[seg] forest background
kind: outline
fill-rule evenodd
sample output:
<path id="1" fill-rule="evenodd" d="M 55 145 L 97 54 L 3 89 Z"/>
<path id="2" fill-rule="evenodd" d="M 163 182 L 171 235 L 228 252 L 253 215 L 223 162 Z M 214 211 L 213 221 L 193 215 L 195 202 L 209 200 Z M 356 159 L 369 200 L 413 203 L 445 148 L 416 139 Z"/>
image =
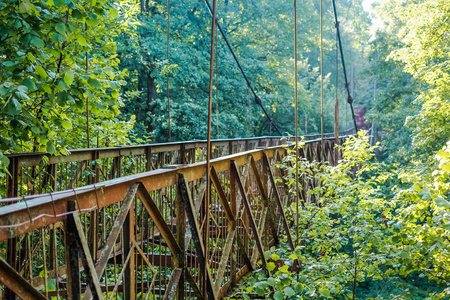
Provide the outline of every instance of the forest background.
<path id="1" fill-rule="evenodd" d="M 211 18 L 203 1 L 191 0 L 170 2 L 169 57 L 167 53 L 167 1 L 145 1 L 11 0 L 0 3 L 0 176 L 7 176 L 8 153 L 38 151 L 65 156 L 71 149 L 169 141 L 167 88 L 170 92 L 172 141 L 205 139 L 206 133 Z M 449 278 L 445 270 L 449 270 L 450 205 L 448 201 L 449 151 L 446 144 L 449 139 L 450 6 L 447 0 L 386 0 L 360 1 L 344 0 L 337 3 L 343 45 L 355 106 L 367 108 L 366 122 L 382 131 L 378 156 L 384 161 L 390 180 L 373 184 L 383 190 L 384 199 L 391 199 L 388 228 L 395 228 L 384 242 L 404 269 L 391 273 L 403 276 L 426 269 L 422 276 L 442 289 L 433 297 L 447 297 Z M 225 1 L 218 1 L 218 17 L 246 73 L 274 123 L 283 134 L 294 134 L 294 76 L 293 1 Z M 222 138 L 273 135 L 275 131 L 254 101 L 222 38 L 218 34 L 215 69 L 213 137 Z M 305 134 L 304 120 L 307 115 L 309 133 L 320 132 L 319 1 L 305 0 L 298 4 L 299 98 L 300 134 Z M 324 132 L 333 132 L 335 95 L 340 99 L 340 131 L 351 127 L 351 115 L 347 104 L 340 60 L 337 56 L 335 28 L 330 0 L 324 3 Z M 364 281 L 365 276 L 353 276 L 353 282 Z M 403 226 L 397 222 L 404 220 L 414 225 Z M 373 161 L 373 156 L 354 155 Z M 389 266 L 396 264 L 391 256 Z"/>

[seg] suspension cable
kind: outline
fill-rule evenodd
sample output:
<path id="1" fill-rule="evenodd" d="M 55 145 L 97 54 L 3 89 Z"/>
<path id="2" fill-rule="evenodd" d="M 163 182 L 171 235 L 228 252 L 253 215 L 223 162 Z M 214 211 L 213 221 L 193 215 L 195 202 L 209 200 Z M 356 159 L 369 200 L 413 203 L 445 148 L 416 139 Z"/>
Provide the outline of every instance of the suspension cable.
<path id="1" fill-rule="evenodd" d="M 321 92 L 321 100 L 320 98 L 321 106 L 321 155 L 324 151 L 323 147 L 324 129 L 324 107 L 323 103 L 324 95 L 324 90 L 323 69 L 323 0 L 320 0 L 320 67 L 321 73 L 320 71 Z"/>
<path id="2" fill-rule="evenodd" d="M 216 24 L 222 36 L 225 41 L 227 46 L 231 53 L 238 67 L 246 82 L 248 87 L 251 91 L 253 94 L 255 99 L 255 103 L 259 105 L 262 109 L 265 115 L 268 120 L 273 126 L 280 136 L 282 136 L 283 135 L 276 125 L 274 124 L 272 120 L 269 116 L 266 110 L 262 104 L 262 99 L 257 95 L 252 86 L 235 53 L 229 41 L 228 40 L 226 35 L 216 17 L 214 17 L 215 21 Z M 213 10 L 208 0 L 204 0 L 211 15 L 213 15 Z"/>
<path id="3" fill-rule="evenodd" d="M 167 63 L 169 67 L 170 42 L 170 0 L 167 0 Z M 169 138 L 169 142 L 171 142 L 171 124 L 170 105 L 170 98 L 169 79 L 169 72 L 167 72 L 167 91 L 168 111 L 168 120 Z"/>
<path id="4" fill-rule="evenodd" d="M 334 14 L 335 20 L 335 26 L 338 39 L 339 43 L 339 46 L 343 68 L 344 78 L 345 82 L 345 86 L 347 94 L 347 101 L 350 106 L 354 124 L 355 130 L 356 133 L 358 130 L 355 116 L 353 106 L 353 101 L 354 101 L 350 93 L 346 70 L 344 57 L 343 52 L 341 39 L 340 34 L 339 23 L 336 9 L 335 0 L 332 0 Z"/>
<path id="5" fill-rule="evenodd" d="M 299 246 L 299 170 L 298 166 L 299 160 L 298 135 L 298 68 L 297 63 L 298 65 L 297 46 L 297 2 L 298 1 L 294 0 L 294 49 L 295 55 L 294 53 L 295 74 L 294 79 L 295 77 L 295 151 L 296 155 L 295 162 L 296 168 L 295 172 L 296 192 L 296 228 L 297 246 Z"/>
<path id="6" fill-rule="evenodd" d="M 209 237 L 209 206 L 211 199 L 211 168 L 210 163 L 212 151 L 211 142 L 211 128 L 212 112 L 213 90 L 214 68 L 215 29 L 216 21 L 215 23 L 216 15 L 216 0 L 213 0 L 213 5 L 211 27 L 211 38 L 210 61 L 209 88 L 208 111 L 207 141 L 207 156 L 206 160 L 207 174 L 206 183 L 207 181 L 205 204 L 204 208 L 206 221 L 205 228 L 205 238 L 208 239 Z M 209 252 L 208 248 L 208 244 L 205 240 L 205 254 Z M 207 264 L 205 264 L 204 274 L 207 274 Z M 204 286 L 206 290 L 206 277 Z M 207 260 L 207 257 L 204 258 Z"/>
<path id="7" fill-rule="evenodd" d="M 335 66 L 336 68 L 335 81 L 336 79 L 335 86 L 335 126 L 334 130 L 335 134 L 335 144 L 337 147 L 340 143 L 339 136 L 339 109 L 338 88 L 338 81 L 339 77 L 338 76 L 339 66 L 338 61 L 339 63 L 338 44 L 338 38 L 336 33 L 336 59 Z M 338 148 L 335 148 L 335 164 L 337 165 L 339 158 L 339 152 Z"/>
<path id="8" fill-rule="evenodd" d="M 219 55 L 219 50 L 217 32 L 215 35 L 216 42 L 215 53 L 216 57 L 215 70 L 215 79 L 216 85 L 215 83 L 216 88 L 215 91 L 216 91 L 215 95 L 216 99 L 216 123 L 217 139 L 221 138 L 220 137 L 219 118 L 219 100 L 218 82 L 218 75 Z"/>

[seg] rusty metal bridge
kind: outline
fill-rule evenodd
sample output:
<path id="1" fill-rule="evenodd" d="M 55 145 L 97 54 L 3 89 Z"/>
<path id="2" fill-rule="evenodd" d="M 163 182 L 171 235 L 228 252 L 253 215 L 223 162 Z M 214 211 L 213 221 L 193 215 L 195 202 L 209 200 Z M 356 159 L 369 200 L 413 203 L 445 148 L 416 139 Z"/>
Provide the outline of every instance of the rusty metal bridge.
<path id="1" fill-rule="evenodd" d="M 263 251 L 280 242 L 280 236 L 286 236 L 293 247 L 288 221 L 284 211 L 293 200 L 284 180 L 284 170 L 278 167 L 292 145 L 292 140 L 275 137 L 217 140 L 212 142 L 213 150 L 211 164 L 211 200 L 207 207 L 204 200 L 206 185 L 205 141 L 200 141 L 93 149 L 73 150 L 69 156 L 52 156 L 40 153 L 10 155 L 9 175 L 0 185 L 0 299 L 220 299 L 247 273 L 266 264 Z M 311 161 L 328 161 L 335 165 L 335 137 L 327 134 L 322 141 L 318 135 L 306 137 L 300 156 Z"/>

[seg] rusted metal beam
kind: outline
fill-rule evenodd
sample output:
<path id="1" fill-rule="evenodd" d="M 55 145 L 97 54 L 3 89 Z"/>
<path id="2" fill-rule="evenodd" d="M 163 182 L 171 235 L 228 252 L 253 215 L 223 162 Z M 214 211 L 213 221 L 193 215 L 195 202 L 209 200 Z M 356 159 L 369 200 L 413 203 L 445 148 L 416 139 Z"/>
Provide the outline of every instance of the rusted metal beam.
<path id="1" fill-rule="evenodd" d="M 231 161 L 231 168 L 230 166 L 231 171 L 235 176 L 237 180 L 236 181 L 239 190 L 242 196 L 242 199 L 247 213 L 249 218 L 250 223 L 254 236 L 257 248 L 260 253 L 263 266 L 266 270 L 266 260 L 264 256 L 264 250 L 261 243 L 261 239 L 252 213 L 251 208 L 247 199 L 246 193 L 238 172 L 237 164 L 233 161 Z"/>
<path id="2" fill-rule="evenodd" d="M 206 285 L 208 297 L 209 300 L 216 300 L 217 296 L 215 292 L 208 262 L 206 258 L 205 250 L 201 236 L 201 232 L 199 228 L 198 220 L 195 211 L 195 207 L 190 194 L 188 186 L 187 181 L 183 174 L 179 174 L 179 178 L 178 185 L 180 195 L 183 201 L 191 229 L 192 234 L 197 253 L 200 266 L 200 271 L 201 273 L 204 269 L 206 273 L 202 275 L 206 277 Z"/>
<path id="3" fill-rule="evenodd" d="M 216 276 L 214 289 L 216 290 L 216 294 L 218 294 L 220 290 L 225 273 L 228 267 L 228 261 L 230 257 L 231 252 L 236 233 L 236 229 L 232 228 L 228 233 L 228 234 L 223 250 L 222 256 Z"/>
<path id="4" fill-rule="evenodd" d="M 262 198 L 264 206 L 268 208 L 269 226 L 272 234 L 275 241 L 275 244 L 279 244 L 278 234 L 277 231 L 275 221 L 273 214 L 273 213 L 270 209 L 270 203 L 259 174 L 256 164 L 256 163 L 252 156 L 251 162 L 251 166 L 254 176 L 256 182 Z"/>
<path id="5" fill-rule="evenodd" d="M 290 229 L 287 223 L 286 214 L 285 216 L 284 210 L 281 203 L 281 199 L 277 188 L 275 179 L 271 170 L 270 167 L 267 167 L 267 170 L 272 187 L 274 191 L 275 198 L 275 202 L 277 205 L 280 211 L 281 217 L 282 215 L 282 220 L 286 233 L 288 241 L 289 244 L 292 251 L 296 249 L 295 248 L 290 231 Z M 268 158 L 265 154 L 264 156 L 264 160 L 267 161 L 267 166 L 269 166 L 268 159 Z"/>
<path id="6" fill-rule="evenodd" d="M 167 224 L 152 198 L 143 184 L 140 184 L 137 192 L 143 204 L 156 226 L 159 230 L 163 238 L 166 242 L 170 249 L 172 253 L 174 253 L 176 257 L 184 252 L 181 249 Z"/>
<path id="7" fill-rule="evenodd" d="M 87 240 L 84 234 L 83 226 L 77 212 L 73 212 L 73 214 L 68 216 L 68 218 L 73 218 L 76 228 L 78 246 L 82 248 L 82 254 L 81 256 L 87 281 L 92 293 L 94 299 L 103 300 L 103 296 L 98 277 L 96 275 L 94 263 L 90 254 L 90 251 Z"/>
<path id="8" fill-rule="evenodd" d="M 177 290 L 177 287 L 181 277 L 181 275 L 183 272 L 183 270 L 179 268 L 177 268 L 173 270 L 168 284 L 164 295 L 164 300 L 171 300 L 175 298 L 175 294 Z"/>
<path id="9" fill-rule="evenodd" d="M 235 217 L 228 203 L 228 201 L 222 188 L 220 181 L 214 168 L 215 167 L 211 167 L 211 179 L 214 185 L 216 192 L 218 195 L 225 213 L 227 217 L 228 221 L 234 224 L 235 222 Z"/>
<path id="10" fill-rule="evenodd" d="M 47 299 L 43 294 L 38 291 L 26 280 L 15 270 L 0 257 L 0 281 L 13 292 L 18 296 L 23 299 L 30 299 L 43 300 Z"/>
<path id="11" fill-rule="evenodd" d="M 108 262 L 109 258 L 111 254 L 114 249 L 114 246 L 119 235 L 122 230 L 123 225 L 127 216 L 134 199 L 136 192 L 137 192 L 138 184 L 133 184 L 130 188 L 122 202 L 122 205 L 116 218 L 113 226 L 108 238 L 105 243 L 102 251 L 95 267 L 96 274 L 98 279 L 100 280 L 102 276 Z M 91 295 L 90 289 L 88 289 L 82 298 L 85 300 L 90 299 Z"/>

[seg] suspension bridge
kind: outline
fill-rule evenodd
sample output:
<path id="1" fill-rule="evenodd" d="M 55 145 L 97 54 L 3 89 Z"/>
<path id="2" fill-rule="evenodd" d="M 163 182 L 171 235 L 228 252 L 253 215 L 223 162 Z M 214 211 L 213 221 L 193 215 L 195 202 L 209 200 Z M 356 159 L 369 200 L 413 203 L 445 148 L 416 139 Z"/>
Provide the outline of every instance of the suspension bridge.
<path id="1" fill-rule="evenodd" d="M 298 149 L 298 121 L 297 68 L 295 73 L 295 136 L 290 138 L 273 137 L 221 140 L 211 140 L 211 127 L 215 29 L 216 25 L 256 101 L 277 133 L 281 133 L 266 112 L 261 99 L 254 90 L 216 17 L 216 1 L 211 5 L 205 0 L 212 17 L 211 51 L 207 140 L 105 148 L 93 148 L 74 150 L 67 156 L 53 156 L 46 153 L 26 153 L 9 155 L 8 175 L 0 183 L 0 299 L 206 299 L 213 300 L 223 298 L 249 272 L 261 268 L 270 273 L 264 253 L 285 237 L 290 248 L 295 250 L 290 230 L 292 223 L 286 216 L 285 210 L 300 198 L 306 202 L 308 189 L 315 187 L 315 182 L 304 181 L 296 169 L 297 192 L 291 192 L 287 183 L 286 156 L 295 152 L 296 167 L 301 159 L 337 165 L 340 151 L 336 146 L 345 140 L 345 135 L 339 137 L 339 123 L 335 121 L 336 133 L 323 134 L 323 73 L 321 77 L 322 88 L 321 105 L 321 134 L 305 136 L 304 146 Z M 347 101 L 352 109 L 355 132 L 357 129 L 346 74 L 335 5 L 333 0 L 333 5 L 347 92 Z M 169 132 L 171 142 L 170 117 L 170 96 L 167 88 Z M 169 17 L 168 13 L 167 57 L 169 61 Z M 89 138 L 89 113 L 87 104 L 87 133 Z M 321 44 L 321 70 L 323 70 L 322 43 Z M 301 261 L 296 261 L 294 267 L 301 268 Z M 295 48 L 297 45 L 297 29 L 295 25 Z M 295 51 L 295 69 L 297 66 L 297 47 Z"/>
<path id="2" fill-rule="evenodd" d="M 266 260 L 263 253 L 272 246 L 280 243 L 281 236 L 287 237 L 289 244 L 294 246 L 289 232 L 290 223 L 284 212 L 295 198 L 286 185 L 286 170 L 279 167 L 289 150 L 293 148 L 293 138 L 263 137 L 257 138 L 212 141 L 213 151 L 210 163 L 211 193 L 210 202 L 205 198 L 207 166 L 205 159 L 207 142 L 203 141 L 75 150 L 68 156 L 52 156 L 45 153 L 31 153 L 10 155 L 9 177 L 1 183 L 2 197 L 0 211 L 0 290 L 2 299 L 160 299 L 221 299 L 247 273 L 258 268 L 265 268 Z M 312 161 L 327 161 L 331 164 L 337 164 L 335 142 L 343 142 L 344 136 L 337 141 L 333 135 L 305 136 L 305 145 L 299 151 L 299 157 Z M 302 197 L 306 199 L 306 192 L 314 183 L 303 182 Z"/>

